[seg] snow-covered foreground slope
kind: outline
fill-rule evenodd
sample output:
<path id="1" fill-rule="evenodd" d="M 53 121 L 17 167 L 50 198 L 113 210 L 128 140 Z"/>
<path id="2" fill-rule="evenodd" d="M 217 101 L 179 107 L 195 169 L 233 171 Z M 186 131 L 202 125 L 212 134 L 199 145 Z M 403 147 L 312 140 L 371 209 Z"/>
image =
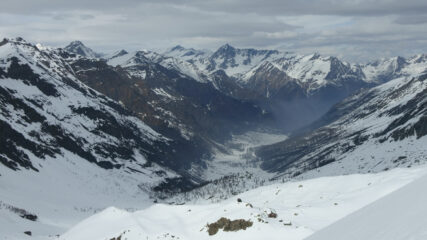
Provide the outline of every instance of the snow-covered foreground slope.
<path id="1" fill-rule="evenodd" d="M 427 209 L 426 205 L 427 199 L 427 191 L 425 191 L 427 184 L 427 175 L 417 180 L 373 203 L 365 207 L 337 222 L 320 231 L 306 240 L 327 240 L 334 239 L 361 240 L 423 240 L 427 239 Z"/>
<path id="2" fill-rule="evenodd" d="M 39 172 L 29 171 L 20 171 L 16 172 L 0 167 L 0 239 L 26 239 L 25 231 L 32 231 L 32 239 L 46 239 L 50 236 L 54 236 L 62 233 L 78 222 L 109 206 L 114 205 L 126 209 L 137 209 L 149 206 L 152 202 L 144 188 L 149 189 L 151 182 L 156 179 L 151 176 L 143 176 L 124 172 L 105 170 L 80 158 L 76 155 L 68 152 L 61 158 L 47 158 Z M 13 208 L 22 209 L 29 213 L 38 217 L 35 221 L 31 221 L 12 209 Z"/>
<path id="3" fill-rule="evenodd" d="M 131 212 L 111 207 L 81 222 L 61 236 L 60 240 L 72 240 L 83 239 L 100 240 L 118 238 L 131 240 L 138 239 L 219 239 L 302 239 L 355 211 L 381 198 L 427 173 L 427 169 L 423 167 L 410 169 L 395 169 L 390 171 L 374 174 L 340 176 L 319 178 L 296 182 L 280 183 L 255 189 L 216 204 L 186 205 L 169 205 L 157 204 L 139 211 Z M 215 235 L 209 236 L 206 225 L 214 222 L 224 216 L 230 220 L 241 219 L 249 220 L 254 224 L 245 230 L 241 230 L 234 232 L 225 232 L 221 230 Z M 268 214 L 272 212 L 276 213 L 278 218 L 269 218 Z M 238 197 L 243 202 L 237 202 Z"/>

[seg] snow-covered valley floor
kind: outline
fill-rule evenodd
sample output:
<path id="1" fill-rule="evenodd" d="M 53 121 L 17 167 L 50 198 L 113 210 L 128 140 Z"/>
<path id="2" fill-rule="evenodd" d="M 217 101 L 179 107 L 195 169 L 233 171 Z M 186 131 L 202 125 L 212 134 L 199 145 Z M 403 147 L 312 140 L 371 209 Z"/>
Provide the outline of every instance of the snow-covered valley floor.
<path id="1" fill-rule="evenodd" d="M 287 135 L 283 134 L 273 133 L 265 131 L 250 131 L 243 134 L 233 136 L 232 140 L 225 144 L 223 148 L 227 150 L 222 152 L 218 151 L 211 160 L 207 162 L 207 167 L 203 172 L 203 179 L 212 180 L 220 178 L 224 176 L 236 174 L 246 171 L 253 173 L 259 177 L 269 178 L 273 175 L 259 169 L 259 162 L 253 161 L 253 158 L 248 155 L 252 154 L 249 149 L 263 145 L 267 145 L 279 142 L 287 139 Z"/>
<path id="2" fill-rule="evenodd" d="M 294 182 L 279 183 L 254 189 L 218 203 L 212 204 L 184 205 L 174 205 L 156 204 L 138 211 L 131 212 L 113 207 L 108 208 L 79 223 L 60 237 L 61 240 L 74 240 L 89 239 L 93 240 L 118 239 L 138 240 L 143 239 L 243 239 L 247 240 L 252 239 L 303 239 L 344 217 L 376 201 L 421 177 L 427 173 L 427 166 L 423 166 L 415 168 L 395 169 L 389 171 L 373 174 L 359 174 L 316 178 Z M 215 235 L 209 236 L 206 225 L 218 221 L 222 216 L 231 220 L 241 219 L 250 220 L 254 224 L 245 230 L 241 230 L 234 232 L 225 232 L 220 229 Z M 276 213 L 278 217 L 274 218 L 267 216 L 272 212 Z M 238 203 L 238 198 L 243 201 Z"/>

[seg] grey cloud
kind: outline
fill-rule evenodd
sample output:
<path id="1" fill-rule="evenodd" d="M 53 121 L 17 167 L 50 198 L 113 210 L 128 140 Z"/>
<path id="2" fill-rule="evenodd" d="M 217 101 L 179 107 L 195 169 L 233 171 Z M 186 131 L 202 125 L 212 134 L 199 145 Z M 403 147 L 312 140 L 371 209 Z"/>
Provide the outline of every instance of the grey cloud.
<path id="1" fill-rule="evenodd" d="M 84 9 L 112 11 L 116 11 L 121 9 L 134 8 L 140 5 L 155 4 L 189 6 L 202 10 L 235 13 L 255 13 L 269 15 L 275 15 L 292 14 L 296 15 L 305 14 L 338 15 L 375 15 L 404 14 L 425 13 L 427 10 L 427 1 L 423 0 L 408 0 L 404 1 L 398 0 L 301 0 L 267 0 L 263 1 L 253 0 L 206 0 L 202 1 L 196 0 L 146 0 L 142 1 L 134 0 L 109 1 L 101 0 L 76 0 L 72 1 L 66 0 L 4 0 L 0 12 L 15 13 L 20 13 L 68 10 Z"/>
<path id="2" fill-rule="evenodd" d="M 394 0 L 318 0 L 302 0 L 298 1 L 286 0 L 270 0 L 266 1 L 246 0 L 230 1 L 224 0 L 216 1 L 197 1 L 187 0 L 182 2 L 197 4 L 199 7 L 218 11 L 241 12 L 255 12 L 267 14 L 274 14 L 278 15 L 285 14 L 295 15 L 304 14 L 333 15 L 351 15 L 355 16 L 360 15 L 378 15 L 403 14 L 424 13 L 427 9 L 427 2 L 423 0 L 408 0 L 404 1 Z"/>
<path id="3" fill-rule="evenodd" d="M 417 15 L 403 16 L 399 16 L 399 17 L 395 22 L 399 24 L 409 25 L 416 24 L 422 24 L 427 23 L 427 14 L 422 14 L 424 15 Z"/>
<path id="4" fill-rule="evenodd" d="M 54 46 L 66 45 L 71 40 L 79 39 L 98 50 L 111 51 L 121 48 L 133 49 L 144 48 L 163 48 L 178 44 L 192 47 L 213 49 L 227 42 L 240 47 L 279 48 L 300 52 L 316 51 L 322 53 L 342 56 L 347 59 L 355 59 L 359 60 L 376 58 L 384 54 L 405 55 L 416 52 L 426 52 L 427 6 L 427 0 L 413 0 L 402 1 L 392 0 L 274 0 L 261 1 L 249 0 L 206 0 L 202 1 L 190 0 L 127 0 L 117 1 L 95 0 L 90 1 L 84 0 L 67 1 L 63 0 L 3 0 L 0 16 L 0 32 L 9 36 L 22 36 L 32 41 L 42 42 Z"/>
<path id="5" fill-rule="evenodd" d="M 86 20 L 93 19 L 96 17 L 90 14 L 81 14 L 80 17 L 82 20 Z"/>

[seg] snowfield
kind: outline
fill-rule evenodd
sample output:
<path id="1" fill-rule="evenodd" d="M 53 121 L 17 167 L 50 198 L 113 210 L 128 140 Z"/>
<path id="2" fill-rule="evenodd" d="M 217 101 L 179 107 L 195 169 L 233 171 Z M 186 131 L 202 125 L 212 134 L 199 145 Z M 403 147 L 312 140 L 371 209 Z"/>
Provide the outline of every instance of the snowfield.
<path id="1" fill-rule="evenodd" d="M 362 174 L 316 178 L 308 180 L 295 182 L 279 183 L 255 189 L 216 204 L 182 205 L 172 205 L 156 204 L 139 211 L 131 212 L 113 207 L 108 208 L 79 223 L 61 236 L 60 240 L 78 240 L 82 239 L 101 240 L 117 238 L 132 240 L 137 239 L 253 239 L 303 239 L 350 214 L 360 209 L 372 203 L 369 207 L 362 209 L 362 213 L 384 201 L 388 204 L 379 209 L 387 208 L 390 215 L 394 215 L 390 209 L 409 188 L 413 194 L 422 188 L 427 178 L 423 178 L 394 193 L 394 191 L 414 181 L 427 173 L 427 167 L 408 169 L 396 169 L 375 174 Z M 210 236 L 207 232 L 207 224 L 215 222 L 222 217 L 226 217 L 231 220 L 240 219 L 250 220 L 254 224 L 245 230 L 241 230 L 234 232 L 226 232 L 219 230 L 217 234 Z M 365 225 L 380 226 L 387 227 L 387 224 L 381 224 L 376 220 L 372 223 L 370 215 L 361 217 Z M 401 227 L 406 225 L 405 218 L 411 214 L 395 215 L 404 217 L 402 221 L 387 218 L 387 221 L 399 223 Z M 424 213 L 426 208 L 416 200 L 414 207 Z M 277 213 L 277 218 L 267 217 L 272 212 Z M 415 200 L 417 196 L 411 195 L 404 198 Z M 346 225 L 349 229 L 354 225 L 345 220 Z M 394 209 L 396 213 L 405 212 L 406 207 L 401 210 Z M 408 206 L 412 206 L 410 202 L 404 202 Z M 332 237 L 327 239 L 344 239 Z M 369 239 L 367 238 L 353 238 L 357 239 Z M 425 199 L 427 194 L 422 194 Z M 398 199 L 393 199 L 396 194 Z M 238 197 L 243 202 L 238 202 Z M 361 229 L 355 228 L 354 232 Z M 381 228 L 376 231 L 381 233 Z M 392 238 L 380 238 L 389 240 Z"/>
<path id="2" fill-rule="evenodd" d="M 311 236 L 306 240 L 317 240 L 336 239 L 357 240 L 361 239 L 368 240 L 422 240 L 427 239 L 427 208 L 425 204 L 427 201 L 427 192 L 424 191 L 427 183 L 427 175 L 373 203 L 352 214 Z"/>

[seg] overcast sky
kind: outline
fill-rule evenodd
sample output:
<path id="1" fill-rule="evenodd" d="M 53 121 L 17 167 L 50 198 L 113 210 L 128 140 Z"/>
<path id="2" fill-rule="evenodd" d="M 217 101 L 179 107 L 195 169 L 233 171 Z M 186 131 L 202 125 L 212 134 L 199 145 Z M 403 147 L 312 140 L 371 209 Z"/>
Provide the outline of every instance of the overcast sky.
<path id="1" fill-rule="evenodd" d="M 129 50 L 140 49 L 158 49 L 170 47 L 178 44 L 188 47 L 214 49 L 225 43 L 238 47 L 272 48 L 303 53 L 318 52 L 322 54 L 334 55 L 351 61 L 362 62 L 373 59 L 398 55 L 408 56 L 427 52 L 427 0 L 264 0 L 260 1 L 250 0 L 125 0 L 115 1 L 103 0 L 1 0 L 0 15 L 0 37 L 13 37 L 20 36 L 30 41 L 52 46 L 64 46 L 72 40 L 80 40 L 97 51 L 111 51 L 121 48 Z"/>

